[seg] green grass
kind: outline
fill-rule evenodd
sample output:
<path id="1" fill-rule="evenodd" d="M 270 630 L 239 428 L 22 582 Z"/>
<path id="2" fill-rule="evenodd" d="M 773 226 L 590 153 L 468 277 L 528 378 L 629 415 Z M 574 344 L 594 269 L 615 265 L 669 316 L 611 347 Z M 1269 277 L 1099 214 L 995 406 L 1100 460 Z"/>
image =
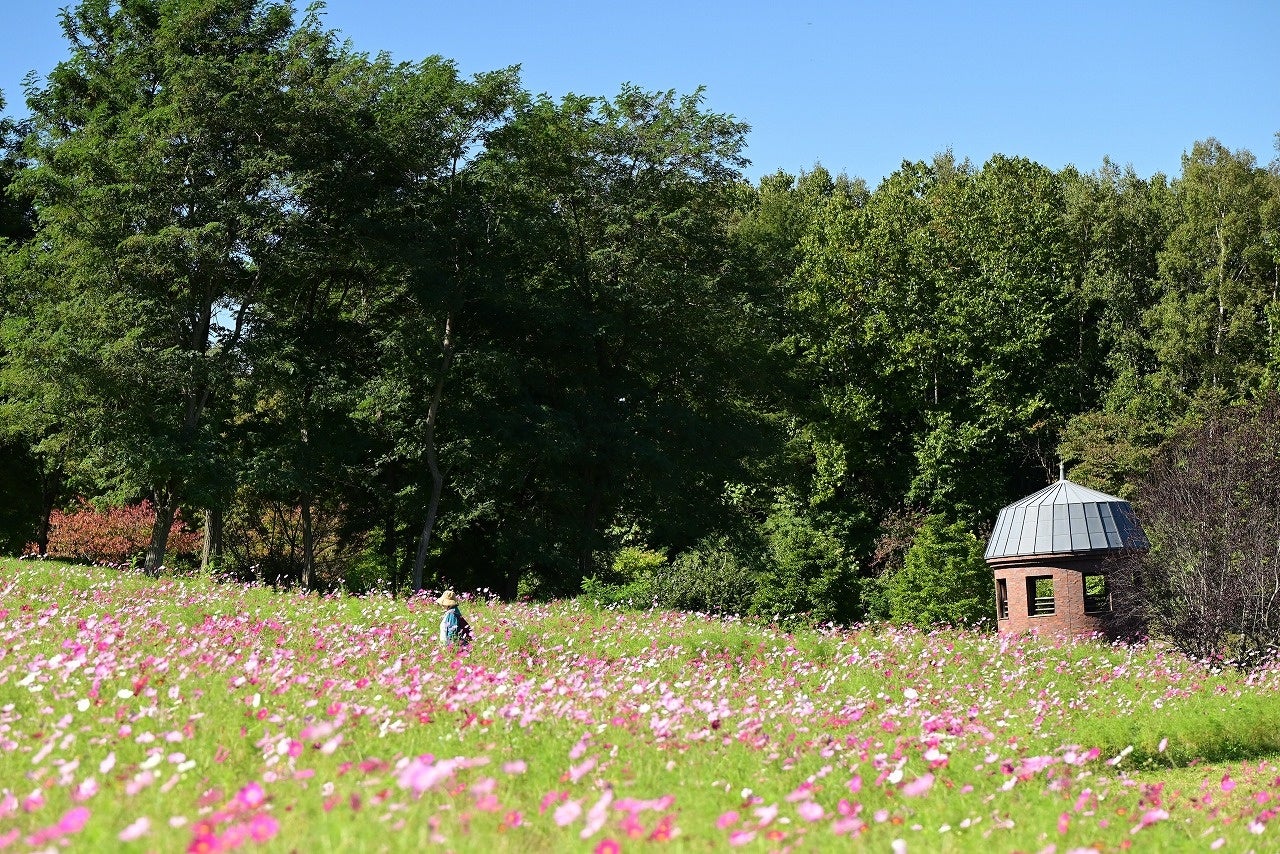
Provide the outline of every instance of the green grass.
<path id="1" fill-rule="evenodd" d="M 76 850 L 182 850 L 193 842 L 196 822 L 219 815 L 246 784 L 261 783 L 268 802 L 218 826 L 220 832 L 259 813 L 279 822 L 266 850 L 407 851 L 434 846 L 467 851 L 589 851 L 608 838 L 625 850 L 721 851 L 761 806 L 779 811 L 743 850 L 886 850 L 896 838 L 922 851 L 1114 849 L 1130 842 L 1147 850 L 1202 850 L 1220 836 L 1229 850 L 1270 850 L 1270 812 L 1280 798 L 1280 674 L 1212 672 L 1156 644 L 1133 647 L 953 632 L 880 630 L 784 633 L 765 625 L 678 614 L 600 610 L 579 601 L 534 605 L 475 602 L 464 606 L 477 640 L 462 656 L 436 646 L 437 608 L 424 600 L 311 596 L 213 583 L 197 576 L 162 580 L 61 564 L 0 561 L 0 771 L 0 787 L 20 802 L 39 791 L 45 804 L 0 817 L 0 841 L 17 831 L 16 851 L 66 814 L 90 777 L 99 790 L 82 802 L 92 813 L 83 829 L 64 838 Z M 582 816 L 560 827 L 554 810 L 568 799 L 588 810 L 607 791 L 617 799 L 674 798 L 669 806 L 635 814 L 643 837 L 629 837 L 624 813 L 610 808 L 602 828 L 584 840 Z M 424 754 L 488 761 L 456 772 L 419 795 L 399 781 L 400 766 Z M 842 801 L 868 825 L 859 835 L 834 832 Z M 152 830 L 138 842 L 121 842 L 119 831 L 145 816 Z M 680 832 L 671 841 L 648 840 L 665 815 Z M 936 782 L 917 798 L 903 787 L 928 773 Z M 733 810 L 740 818 L 724 830 L 716 822 Z M 1155 809 L 1169 814 L 1133 831 Z M 1096 759 L 1063 762 L 1093 748 Z M 523 773 L 502 770 L 519 759 Z"/>

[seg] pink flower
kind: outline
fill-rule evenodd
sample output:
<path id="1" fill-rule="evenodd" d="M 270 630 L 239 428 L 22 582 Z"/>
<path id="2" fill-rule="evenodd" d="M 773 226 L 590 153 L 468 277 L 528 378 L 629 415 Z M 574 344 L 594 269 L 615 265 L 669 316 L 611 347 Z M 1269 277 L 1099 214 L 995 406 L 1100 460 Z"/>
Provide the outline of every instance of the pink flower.
<path id="1" fill-rule="evenodd" d="M 598 832 L 604 824 L 608 815 L 608 807 L 614 798 L 612 790 L 607 789 L 587 813 L 585 826 L 581 832 L 581 838 L 586 839 Z"/>
<path id="2" fill-rule="evenodd" d="M 1057 825 L 1057 829 L 1060 834 L 1066 834 L 1068 831 L 1070 823 L 1070 817 L 1068 813 L 1064 812 L 1059 815 Z"/>
<path id="3" fill-rule="evenodd" d="M 1166 810 L 1159 808 L 1149 810 L 1143 814 L 1138 825 L 1131 829 L 1130 833 L 1134 833 L 1159 821 L 1168 820 L 1169 814 Z"/>
<path id="4" fill-rule="evenodd" d="M 260 784 L 255 781 L 244 786 L 236 795 L 234 800 L 239 805 L 249 809 L 255 809 L 260 806 L 265 800 L 265 793 Z"/>
<path id="5" fill-rule="evenodd" d="M 621 849 L 619 843 L 615 840 L 611 838 L 604 838 L 593 850 L 593 854 L 620 854 Z"/>
<path id="6" fill-rule="evenodd" d="M 832 825 L 832 830 L 835 834 L 840 835 L 858 831 L 865 826 L 864 822 L 855 816 L 848 816 L 836 820 Z"/>
<path id="7" fill-rule="evenodd" d="M 582 809 L 581 804 L 577 801 L 569 801 L 556 808 L 554 815 L 554 819 L 557 825 L 561 827 L 566 826 L 576 820 L 582 814 Z"/>
<path id="8" fill-rule="evenodd" d="M 542 798 L 539 810 L 540 813 L 545 813 L 548 808 L 554 803 L 567 797 L 567 793 L 563 793 L 553 791 L 546 794 Z"/>
<path id="9" fill-rule="evenodd" d="M 577 782 L 584 776 L 590 772 L 596 766 L 597 762 L 596 757 L 589 757 L 577 766 L 571 766 L 569 770 L 569 777 L 572 782 Z"/>
<path id="10" fill-rule="evenodd" d="M 850 793 L 855 793 L 859 792 L 862 786 L 862 780 L 861 776 L 855 774 L 847 783 Z"/>
<path id="11" fill-rule="evenodd" d="M 89 809 L 82 806 L 73 808 L 63 815 L 57 825 L 57 830 L 64 835 L 78 833 L 83 829 L 91 814 Z"/>
<path id="12" fill-rule="evenodd" d="M 527 764 L 522 760 L 515 760 L 502 764 L 502 772 L 509 774 L 523 774 L 527 769 Z"/>
<path id="13" fill-rule="evenodd" d="M 716 823 L 717 828 L 722 830 L 737 822 L 739 818 L 739 812 L 731 810 L 722 814 L 718 819 Z"/>
<path id="14" fill-rule="evenodd" d="M 126 842 L 136 840 L 149 833 L 151 825 L 149 818 L 144 816 L 139 818 L 125 828 L 118 834 L 118 838 L 122 841 Z"/>
<path id="15" fill-rule="evenodd" d="M 901 791 L 904 796 L 911 797 L 917 797 L 927 792 L 934 785 L 934 775 L 927 773 L 903 786 Z"/>
<path id="16" fill-rule="evenodd" d="M 258 813 L 251 821 L 249 825 L 249 833 L 253 840 L 259 842 L 264 842 L 276 836 L 279 831 L 279 822 L 271 815 L 264 813 Z"/>
<path id="17" fill-rule="evenodd" d="M 767 807 L 757 807 L 753 811 L 759 821 L 759 826 L 763 827 L 772 822 L 777 815 L 778 811 L 777 805 L 771 805 Z"/>
<path id="18" fill-rule="evenodd" d="M 645 835 L 645 828 L 643 824 L 637 817 L 635 813 L 628 812 L 619 823 L 619 828 L 630 838 L 639 838 Z"/>
<path id="19" fill-rule="evenodd" d="M 735 847 L 745 845 L 751 842 L 755 839 L 756 834 L 754 830 L 741 830 L 730 833 L 729 844 Z"/>
<path id="20" fill-rule="evenodd" d="M 802 803 L 797 807 L 797 811 L 800 817 L 805 820 L 811 822 L 815 822 L 821 820 L 825 814 L 823 807 L 815 802 L 811 801 L 807 801 Z"/>
<path id="21" fill-rule="evenodd" d="M 1224 792 L 1231 792 L 1236 786 L 1236 784 L 1227 773 L 1223 775 L 1221 783 L 1221 790 Z"/>

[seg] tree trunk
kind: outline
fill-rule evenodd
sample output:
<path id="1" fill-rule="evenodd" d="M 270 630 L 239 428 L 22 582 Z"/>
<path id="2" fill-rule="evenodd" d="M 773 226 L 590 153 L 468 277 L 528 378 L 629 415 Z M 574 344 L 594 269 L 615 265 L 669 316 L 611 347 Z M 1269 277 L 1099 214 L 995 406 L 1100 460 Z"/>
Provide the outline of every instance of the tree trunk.
<path id="1" fill-rule="evenodd" d="M 423 589 L 423 571 L 431 537 L 438 512 L 438 505 L 442 491 L 443 479 L 438 463 L 436 444 L 434 436 L 445 379 L 453 356 L 453 311 L 447 316 L 442 344 L 441 368 L 436 381 L 428 411 L 425 433 L 426 457 L 432 480 L 432 487 L 427 510 L 427 514 L 420 537 L 412 575 L 412 592 L 417 593 Z"/>
<path id="2" fill-rule="evenodd" d="M 398 593 L 400 585 L 400 573 L 401 563 L 398 558 L 397 527 L 394 500 L 385 508 L 383 520 L 383 541 L 382 548 L 386 571 L 390 584 L 390 588 L 393 596 Z"/>
<path id="3" fill-rule="evenodd" d="M 222 565 L 222 556 L 223 513 L 220 508 L 204 510 L 204 535 L 201 560 L 201 573 L 207 575 Z"/>
<path id="4" fill-rule="evenodd" d="M 156 489 L 154 497 L 154 505 L 156 516 L 143 567 L 145 573 L 150 576 L 157 576 L 164 563 L 168 537 L 174 521 L 177 507 L 176 498 L 170 489 Z"/>
<path id="5" fill-rule="evenodd" d="M 41 517 L 36 540 L 40 555 L 47 555 L 50 531 L 50 520 L 62 487 L 61 465 L 47 466 L 41 464 L 40 469 L 41 495 Z"/>
<path id="6" fill-rule="evenodd" d="M 303 563 L 301 584 L 304 590 L 311 591 L 316 588 L 316 581 L 311 498 L 306 494 L 301 501 L 302 528 Z"/>

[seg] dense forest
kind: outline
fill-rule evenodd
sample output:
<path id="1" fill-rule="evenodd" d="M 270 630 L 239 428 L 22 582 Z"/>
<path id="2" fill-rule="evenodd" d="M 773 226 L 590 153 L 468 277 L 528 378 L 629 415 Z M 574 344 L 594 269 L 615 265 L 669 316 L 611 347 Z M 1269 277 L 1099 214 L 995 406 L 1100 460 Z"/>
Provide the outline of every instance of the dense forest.
<path id="1" fill-rule="evenodd" d="M 445 57 L 407 64 L 356 52 L 312 14 L 257 0 L 85 0 L 63 16 L 69 56 L 26 95 L 30 115 L 0 127 L 0 550 L 47 547 L 50 515 L 88 499 L 100 508 L 150 503 L 156 518 L 142 564 L 153 573 L 167 563 L 170 530 L 204 531 L 203 560 L 225 574 L 318 588 L 488 588 L 505 597 L 625 591 L 643 578 L 645 594 L 692 607 L 841 621 L 891 613 L 903 577 L 967 571 L 999 507 L 1049 483 L 1065 460 L 1074 481 L 1130 498 L 1161 444 L 1227 407 L 1254 401 L 1280 385 L 1280 168 L 1210 139 L 1192 143 L 1179 175 L 1142 177 L 1112 163 L 1055 171 L 1013 155 L 976 165 L 947 153 L 903 165 L 876 187 L 822 170 L 745 179 L 747 124 L 709 109 L 702 95 L 625 88 L 610 97 L 532 95 L 512 67 L 465 79 Z"/>

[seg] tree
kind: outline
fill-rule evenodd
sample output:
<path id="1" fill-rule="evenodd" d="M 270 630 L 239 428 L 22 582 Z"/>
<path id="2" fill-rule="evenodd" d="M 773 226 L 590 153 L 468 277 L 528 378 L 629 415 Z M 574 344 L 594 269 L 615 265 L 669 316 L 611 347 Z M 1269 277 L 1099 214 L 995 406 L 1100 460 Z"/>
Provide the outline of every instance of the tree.
<path id="1" fill-rule="evenodd" d="M 1275 329 L 1277 260 L 1273 246 L 1267 246 L 1267 235 L 1276 233 L 1280 182 L 1245 151 L 1231 152 L 1215 139 L 1198 142 L 1183 160 L 1183 173 L 1172 189 L 1178 217 L 1159 257 L 1161 294 L 1145 318 L 1157 367 L 1150 380 L 1167 412 L 1177 413 L 1191 405 L 1210 409 L 1221 403 L 1239 401 L 1261 385 L 1280 330 Z"/>
<path id="2" fill-rule="evenodd" d="M 63 436 L 81 446 L 121 497 L 149 496 L 158 514 L 144 566 L 154 573 L 163 562 L 169 530 L 180 503 L 208 507 L 230 462 L 226 432 L 230 391 L 256 302 L 269 279 L 292 199 L 291 163 L 281 142 L 307 93 L 308 66 L 328 45 L 313 17 L 296 26 L 289 6 L 248 0 L 141 0 L 125 4 L 87 0 L 61 18 L 72 56 L 52 70 L 47 87 L 31 96 L 33 132 L 26 146 L 32 164 L 19 183 L 36 204 L 36 236 L 16 259 L 23 310 L 4 324 L 10 386 L 41 400 Z"/>
<path id="3" fill-rule="evenodd" d="M 927 518 L 906 554 L 902 568 L 878 579 L 887 600 L 890 620 L 895 624 L 969 626 L 991 617 L 993 606 L 992 572 L 983 559 L 984 543 L 961 522 L 949 522 L 939 514 Z"/>
<path id="4" fill-rule="evenodd" d="M 1135 509 L 1152 546 L 1148 553 L 1128 555 L 1119 565 L 1113 610 L 1127 619 L 1123 628 L 1131 633 L 1143 624 L 1153 634 L 1166 637 L 1191 657 L 1248 667 L 1268 659 L 1280 646 L 1280 476 L 1280 399 L 1272 395 L 1255 404 L 1219 409 L 1200 425 L 1177 432 L 1161 449 L 1139 489 Z"/>
<path id="5" fill-rule="evenodd" d="M 573 592 L 611 548 L 607 535 L 615 520 L 635 522 L 658 543 L 679 548 L 699 540 L 752 443 L 757 419 L 742 389 L 754 345 L 735 283 L 724 276 L 729 256 L 728 223 L 740 175 L 745 126 L 729 117 L 703 110 L 701 93 L 680 97 L 626 87 L 614 100 L 569 96 L 558 103 L 543 97 L 521 106 L 512 122 L 490 137 L 487 151 L 478 163 L 502 213 L 500 241 L 508 253 L 496 341 L 510 353 L 508 386 L 497 394 L 511 408 L 490 453 L 497 507 L 511 573 L 534 572 L 560 591 Z"/>

